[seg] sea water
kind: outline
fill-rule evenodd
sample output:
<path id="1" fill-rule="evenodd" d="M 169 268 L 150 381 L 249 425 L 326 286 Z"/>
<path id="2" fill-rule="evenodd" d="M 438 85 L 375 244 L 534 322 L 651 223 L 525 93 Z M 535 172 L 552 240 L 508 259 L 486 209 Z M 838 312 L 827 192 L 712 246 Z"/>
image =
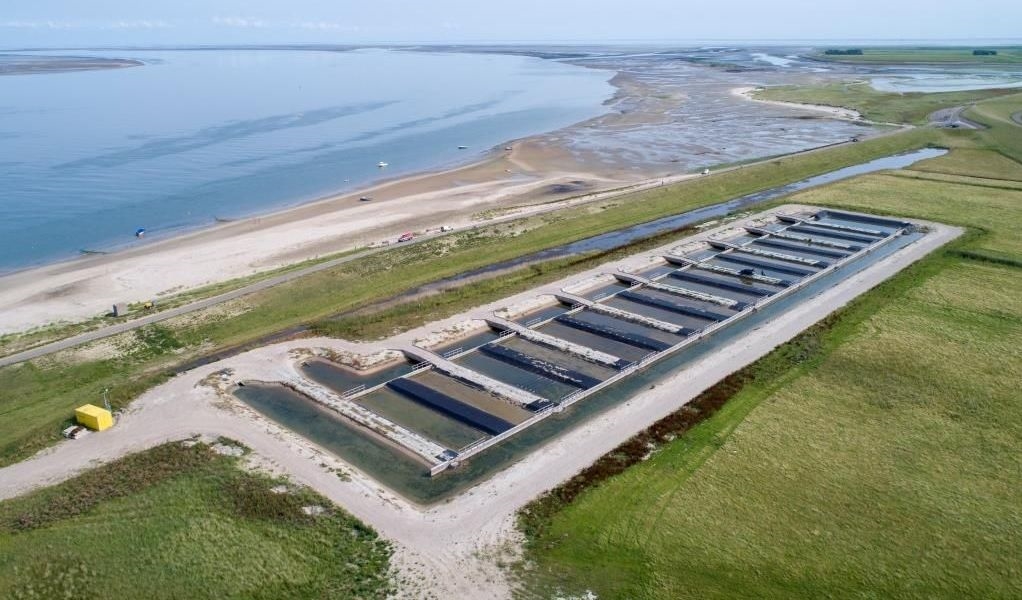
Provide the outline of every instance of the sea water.
<path id="1" fill-rule="evenodd" d="M 373 50 L 196 50 L 73 52 L 77 55 L 142 60 L 139 67 L 47 74 L 0 76 L 0 273 L 75 255 L 82 251 L 102 251 L 146 242 L 214 223 L 282 208 L 401 175 L 471 162 L 498 144 L 572 124 L 602 114 L 615 89 L 608 82 L 613 73 L 525 56 Z M 133 236 L 139 227 L 147 230 L 142 241 Z"/>

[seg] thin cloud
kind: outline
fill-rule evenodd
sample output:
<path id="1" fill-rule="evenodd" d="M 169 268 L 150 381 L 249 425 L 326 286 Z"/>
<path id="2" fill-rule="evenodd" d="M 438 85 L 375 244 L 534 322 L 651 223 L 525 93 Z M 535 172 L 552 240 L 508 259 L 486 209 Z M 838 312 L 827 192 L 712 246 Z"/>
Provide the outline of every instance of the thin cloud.
<path id="1" fill-rule="evenodd" d="M 121 20 L 109 24 L 104 28 L 115 29 L 165 29 L 173 27 L 169 22 L 158 20 Z"/>
<path id="2" fill-rule="evenodd" d="M 215 17 L 211 20 L 214 24 L 223 26 L 239 28 L 265 28 L 269 26 L 267 22 L 260 19 L 233 16 L 231 17 Z"/>
<path id="3" fill-rule="evenodd" d="M 59 21 L 23 21 L 16 20 L 0 22 L 0 27 L 8 28 L 27 29 L 68 29 L 81 27 L 81 24 L 77 22 Z"/>
<path id="4" fill-rule="evenodd" d="M 356 32 L 362 30 L 359 26 L 346 24 L 334 21 L 319 20 L 315 21 L 272 21 L 251 17 L 229 16 L 220 16 L 212 18 L 212 23 L 219 26 L 244 29 L 295 29 L 311 31 Z"/>
<path id="5" fill-rule="evenodd" d="M 114 29 L 118 30 L 137 29 L 166 29 L 174 26 L 170 23 L 160 20 L 128 20 L 106 21 L 57 21 L 53 20 L 39 21 L 12 20 L 8 21 L 0 21 L 0 28 L 25 29 L 69 30 L 74 29 Z"/>
<path id="6" fill-rule="evenodd" d="M 301 29 L 323 31 L 358 31 L 360 27 L 329 21 L 306 21 L 289 24 L 291 27 Z"/>

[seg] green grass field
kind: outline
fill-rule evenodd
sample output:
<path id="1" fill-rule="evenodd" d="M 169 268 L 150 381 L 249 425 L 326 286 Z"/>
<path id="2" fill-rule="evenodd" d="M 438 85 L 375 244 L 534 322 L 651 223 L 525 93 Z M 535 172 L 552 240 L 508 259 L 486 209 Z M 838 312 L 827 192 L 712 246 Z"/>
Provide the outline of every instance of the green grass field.
<path id="1" fill-rule="evenodd" d="M 930 143 L 954 147 L 954 152 L 909 171 L 863 177 L 799 195 L 795 200 L 946 221 L 970 227 L 970 235 L 885 284 L 792 344 L 783 346 L 736 380 L 738 392 L 721 410 L 635 467 L 584 491 L 570 505 L 549 504 L 525 517 L 531 580 L 522 595 L 548 596 L 595 590 L 600 598 L 761 597 L 822 596 L 1008 597 L 1022 595 L 1022 574 L 1012 557 L 1021 554 L 1022 494 L 1018 485 L 1022 407 L 1017 403 L 1022 335 L 1022 243 L 1014 228 L 1022 217 L 1022 195 L 1015 170 L 1003 168 L 1022 154 L 1022 130 L 1004 119 L 1022 106 L 1018 95 L 984 102 L 969 115 L 993 127 L 982 132 L 920 129 L 830 150 L 777 160 L 667 188 L 411 247 L 352 263 L 201 313 L 113 339 L 114 355 L 97 359 L 98 346 L 0 369 L 0 464 L 8 464 L 55 441 L 73 406 L 98 399 L 104 387 L 121 407 L 187 360 L 288 327 L 369 305 L 425 282 L 493 262 Z M 306 517 L 300 507 L 328 502 L 305 490 L 277 496 L 269 491 L 276 482 L 239 471 L 234 462 L 197 447 L 166 446 L 87 473 L 69 482 L 0 504 L 0 595 L 7 597 L 379 597 L 385 594 L 389 549 L 361 525 L 335 509 L 321 517 Z M 588 266 L 590 257 L 550 264 L 464 287 L 446 297 L 395 307 L 372 317 L 319 325 L 335 333 L 371 337 L 418 324 Z"/>
<path id="2" fill-rule="evenodd" d="M 1016 557 L 1022 554 L 1022 457 L 1022 409 L 1017 383 L 1022 380 L 1022 300 L 1022 191 L 1014 183 L 1014 166 L 1001 173 L 987 160 L 1017 153 L 1022 136 L 995 119 L 1022 104 L 1018 96 L 976 108 L 995 128 L 970 139 L 965 150 L 918 165 L 918 170 L 871 175 L 794 195 L 794 201 L 924 218 L 967 226 L 969 234 L 868 293 L 842 311 L 750 367 L 723 408 L 674 441 L 661 440 L 652 456 L 614 476 L 573 482 L 570 495 L 558 490 L 527 507 L 520 519 L 528 538 L 522 597 L 577 596 L 592 590 L 600 599 L 751 598 L 1005 598 L 1022 596 L 1022 574 Z M 612 453 L 600 462 L 621 460 Z"/>
<path id="3" fill-rule="evenodd" d="M 391 587 L 388 577 L 390 549 L 375 533 L 310 490 L 290 486 L 287 494 L 271 491 L 283 482 L 245 472 L 236 467 L 238 459 L 217 455 L 206 445 L 169 444 L 116 461 L 53 487 L 0 503 L 0 597 L 13 599 L 192 598 L 318 598 L 365 599 L 386 597 Z M 318 505 L 328 510 L 323 514 L 309 517 L 301 508 Z"/>
<path id="4" fill-rule="evenodd" d="M 919 92 L 895 93 L 877 91 L 866 81 L 851 81 L 842 83 L 838 82 L 809 87 L 793 86 L 780 86 L 767 88 L 754 96 L 758 99 L 834 106 L 857 110 L 867 119 L 878 122 L 924 124 L 931 113 L 941 108 L 965 105 L 1012 93 L 1012 90 L 981 90 L 954 92 L 924 93 Z"/>
<path id="5" fill-rule="evenodd" d="M 863 55 L 826 55 L 821 51 L 813 55 L 816 59 L 838 62 L 872 64 L 909 64 L 913 63 L 944 64 L 986 64 L 993 65 L 1022 63 L 1022 47 L 998 47 L 976 46 L 972 47 L 871 47 L 863 48 Z M 998 54 L 991 56 L 976 56 L 972 53 L 974 49 L 989 50 L 996 50 Z"/>

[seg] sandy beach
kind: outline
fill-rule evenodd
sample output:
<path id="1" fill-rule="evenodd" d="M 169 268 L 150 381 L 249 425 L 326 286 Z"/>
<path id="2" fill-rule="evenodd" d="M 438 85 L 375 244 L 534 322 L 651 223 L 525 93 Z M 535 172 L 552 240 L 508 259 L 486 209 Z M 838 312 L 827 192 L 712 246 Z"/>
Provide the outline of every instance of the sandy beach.
<path id="1" fill-rule="evenodd" d="M 392 242 L 405 231 L 421 233 L 444 226 L 459 228 L 478 222 L 479 214 L 489 209 L 561 199 L 582 193 L 617 187 L 637 180 L 616 178 L 611 174 L 574 170 L 578 165 L 563 151 L 544 143 L 541 138 L 514 143 L 512 151 L 495 150 L 481 162 L 455 169 L 404 178 L 360 191 L 338 195 L 283 211 L 228 223 L 166 240 L 148 243 L 106 255 L 92 255 L 0 277 L 0 334 L 22 331 L 56 321 L 77 322 L 105 313 L 115 303 L 158 299 L 163 295 L 249 275 L 320 256 Z M 359 201 L 365 195 L 372 201 Z"/>
<path id="2" fill-rule="evenodd" d="M 671 63 L 678 72 L 665 74 L 660 64 L 613 62 L 591 66 L 620 71 L 613 81 L 619 92 L 609 101 L 606 114 L 568 128 L 508 143 L 492 149 L 482 160 L 466 166 L 402 178 L 362 190 L 340 194 L 270 214 L 225 223 L 165 240 L 143 242 L 110 254 L 92 255 L 0 276 L 0 335 L 22 332 L 54 323 L 74 323 L 109 313 L 113 304 L 160 300 L 180 292 L 285 266 L 307 259 L 395 242 L 405 232 L 427 233 L 445 227 L 462 228 L 488 218 L 524 215 L 557 201 L 659 178 L 675 181 L 706 166 L 821 146 L 864 133 L 850 110 L 747 101 L 746 87 L 735 89 L 736 78 L 748 77 Z M 798 117 L 824 110 L 838 119 L 805 120 Z M 752 133 L 765 128 L 777 128 L 776 135 L 766 137 Z M 724 108 L 735 116 L 720 120 Z M 757 74 L 757 79 L 770 82 L 772 76 Z"/>
<path id="3" fill-rule="evenodd" d="M 847 108 L 824 105 L 767 100 L 756 98 L 754 93 L 760 89 L 754 86 L 735 87 L 730 91 L 735 96 L 769 105 L 807 110 L 825 114 L 834 118 L 852 121 L 864 121 L 863 116 L 857 111 Z"/>

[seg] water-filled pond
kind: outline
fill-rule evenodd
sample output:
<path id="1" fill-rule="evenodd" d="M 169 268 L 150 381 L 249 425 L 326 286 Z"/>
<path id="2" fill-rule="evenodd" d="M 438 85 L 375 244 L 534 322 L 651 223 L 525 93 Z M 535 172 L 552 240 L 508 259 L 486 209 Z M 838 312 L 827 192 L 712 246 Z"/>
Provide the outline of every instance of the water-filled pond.
<path id="1" fill-rule="evenodd" d="M 570 410 L 554 415 L 463 463 L 459 468 L 434 478 L 428 477 L 422 463 L 402 453 L 397 453 L 387 444 L 357 433 L 357 427 L 344 424 L 313 402 L 279 386 L 247 386 L 238 390 L 238 397 L 263 414 L 339 456 L 395 491 L 416 502 L 434 503 L 465 489 L 513 463 L 559 434 L 616 405 L 755 328 L 922 237 L 919 232 L 899 237 L 858 260 L 824 276 L 792 294 L 650 366 L 572 406 Z M 491 360 L 489 367 L 497 380 L 504 376 L 513 386 L 516 379 L 540 379 L 535 374 L 523 371 L 510 378 L 507 374 L 515 368 L 474 353 L 457 360 L 475 363 L 464 365 L 474 368 L 482 361 Z M 547 385 L 561 385 L 567 394 L 573 388 L 550 381 Z"/>

